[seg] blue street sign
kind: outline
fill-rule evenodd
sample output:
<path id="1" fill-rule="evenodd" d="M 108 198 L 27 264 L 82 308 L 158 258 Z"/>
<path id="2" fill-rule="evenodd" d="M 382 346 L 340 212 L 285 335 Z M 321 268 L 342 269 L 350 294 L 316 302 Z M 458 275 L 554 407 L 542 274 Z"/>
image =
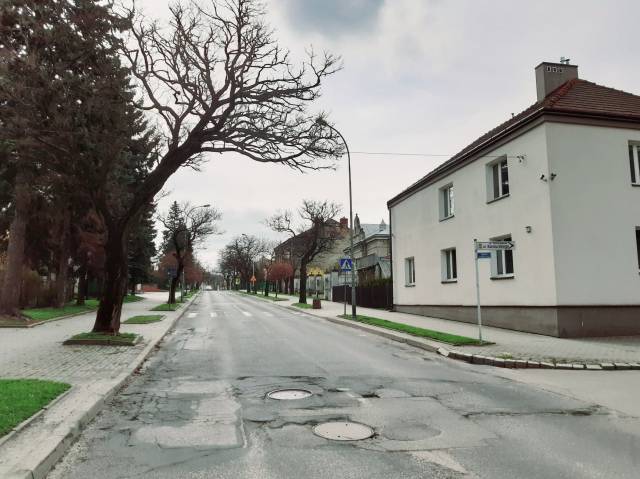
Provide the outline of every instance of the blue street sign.
<path id="1" fill-rule="evenodd" d="M 480 259 L 490 259 L 491 257 L 491 253 L 489 252 L 478 252 L 477 254 L 477 258 Z"/>
<path id="2" fill-rule="evenodd" d="M 341 271 L 344 272 L 352 271 L 353 269 L 353 264 L 351 258 L 341 258 L 339 261 Z"/>

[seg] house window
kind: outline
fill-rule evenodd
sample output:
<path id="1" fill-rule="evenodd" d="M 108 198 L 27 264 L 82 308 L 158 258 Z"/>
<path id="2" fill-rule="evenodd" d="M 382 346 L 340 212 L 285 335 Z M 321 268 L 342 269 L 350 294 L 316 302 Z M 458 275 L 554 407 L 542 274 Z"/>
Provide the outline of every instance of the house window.
<path id="1" fill-rule="evenodd" d="M 506 158 L 503 158 L 489 165 L 488 170 L 489 179 L 488 183 L 489 187 L 489 199 L 494 200 L 509 195 L 510 191 L 509 186 L 509 181 L 508 164 Z"/>
<path id="2" fill-rule="evenodd" d="M 639 225 L 636 229 L 635 233 L 636 237 L 637 254 L 638 260 L 638 267 L 640 270 L 640 227 Z"/>
<path id="3" fill-rule="evenodd" d="M 630 165 L 631 183 L 634 185 L 640 185 L 640 145 L 635 145 L 629 144 L 629 159 Z"/>
<path id="4" fill-rule="evenodd" d="M 513 250 L 494 250 L 492 257 L 492 278 L 510 278 L 514 276 Z M 493 241 L 512 241 L 511 235 L 509 235 L 490 239 Z"/>
<path id="5" fill-rule="evenodd" d="M 440 189 L 440 219 L 443 220 L 454 216 L 454 195 L 453 184 L 450 184 Z"/>
<path id="6" fill-rule="evenodd" d="M 413 257 L 405 259 L 405 286 L 411 286 L 415 284 L 415 261 Z"/>
<path id="7" fill-rule="evenodd" d="M 449 248 L 451 249 L 442 250 L 442 282 L 453 282 L 457 280 L 457 257 L 455 248 Z"/>

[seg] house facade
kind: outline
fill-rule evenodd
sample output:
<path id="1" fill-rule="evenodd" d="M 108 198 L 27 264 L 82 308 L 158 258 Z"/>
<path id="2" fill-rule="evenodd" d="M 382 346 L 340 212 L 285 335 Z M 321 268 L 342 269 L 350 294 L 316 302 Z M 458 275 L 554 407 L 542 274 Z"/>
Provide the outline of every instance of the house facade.
<path id="1" fill-rule="evenodd" d="M 369 224 L 361 223 L 357 213 L 354 219 L 354 247 L 353 256 L 357 273 L 357 284 L 363 284 L 378 279 L 382 279 L 390 277 L 390 233 L 388 226 L 383 219 L 379 224 Z M 350 248 L 346 247 L 343 252 L 346 258 L 349 256 Z"/>
<path id="2" fill-rule="evenodd" d="M 476 300 L 474 240 L 514 240 L 515 250 L 491 252 L 491 258 L 478 260 L 483 324 L 561 337 L 598 336 L 640 334 L 640 97 L 579 79 L 577 66 L 542 62 L 536 69 L 538 102 L 485 135 L 388 202 L 391 221 L 395 310 L 467 322 L 476 322 Z"/>

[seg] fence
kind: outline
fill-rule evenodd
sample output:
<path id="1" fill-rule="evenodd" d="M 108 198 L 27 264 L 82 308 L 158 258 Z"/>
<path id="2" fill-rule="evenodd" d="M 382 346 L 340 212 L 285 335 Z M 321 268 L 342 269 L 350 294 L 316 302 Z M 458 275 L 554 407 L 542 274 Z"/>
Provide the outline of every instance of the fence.
<path id="1" fill-rule="evenodd" d="M 356 287 L 356 306 L 384 309 L 388 309 L 392 307 L 392 284 L 389 282 L 382 284 Z M 351 286 L 334 286 L 332 289 L 332 298 L 334 302 L 344 303 L 345 289 L 347 297 L 347 303 L 351 305 Z"/>

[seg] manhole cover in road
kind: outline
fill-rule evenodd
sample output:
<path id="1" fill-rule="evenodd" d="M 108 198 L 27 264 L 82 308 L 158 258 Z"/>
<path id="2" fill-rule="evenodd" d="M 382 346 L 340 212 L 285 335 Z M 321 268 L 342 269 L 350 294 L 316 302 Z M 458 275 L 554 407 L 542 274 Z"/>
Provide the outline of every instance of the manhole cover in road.
<path id="1" fill-rule="evenodd" d="M 308 398 L 313 394 L 310 391 L 301 389 L 282 389 L 269 392 L 267 395 L 268 398 L 278 400 L 294 400 Z"/>
<path id="2" fill-rule="evenodd" d="M 374 430 L 370 427 L 363 424 L 352 422 L 329 422 L 325 423 L 322 423 L 314 427 L 313 432 L 319 436 L 328 439 L 340 441 L 351 441 L 367 439 L 374 435 Z"/>

